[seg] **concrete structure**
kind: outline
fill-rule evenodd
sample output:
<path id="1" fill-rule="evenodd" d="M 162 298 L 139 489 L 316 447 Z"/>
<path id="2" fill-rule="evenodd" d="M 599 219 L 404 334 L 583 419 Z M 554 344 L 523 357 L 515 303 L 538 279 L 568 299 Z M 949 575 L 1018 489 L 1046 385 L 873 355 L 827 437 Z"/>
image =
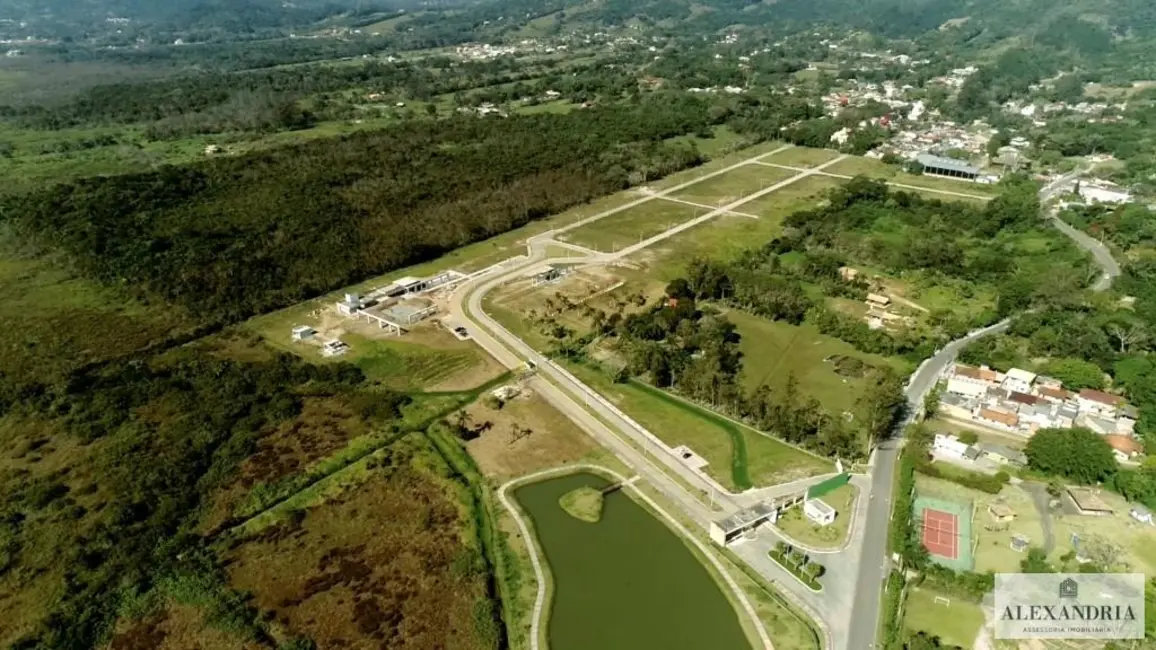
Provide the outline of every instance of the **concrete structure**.
<path id="1" fill-rule="evenodd" d="M 1000 523 L 1013 521 L 1016 516 L 1014 510 L 1005 504 L 993 503 L 988 506 L 988 513 L 992 520 Z"/>
<path id="2" fill-rule="evenodd" d="M 1144 450 L 1143 444 L 1138 440 L 1128 435 L 1110 434 L 1103 436 L 1104 440 L 1112 447 L 1114 454 L 1119 462 L 1126 462 L 1140 455 Z"/>
<path id="3" fill-rule="evenodd" d="M 1016 368 L 1010 368 L 1006 374 L 1002 383 L 1002 387 L 1010 392 L 1024 393 L 1025 394 L 1030 393 L 1033 382 L 1036 378 L 1036 374 L 1029 371 Z"/>
<path id="4" fill-rule="evenodd" d="M 1107 516 L 1112 515 L 1114 511 L 1098 496 L 1098 490 L 1093 490 L 1089 488 L 1075 487 L 1069 487 L 1066 492 L 1080 514 L 1092 516 Z"/>
<path id="5" fill-rule="evenodd" d="M 349 349 L 349 346 L 345 343 L 339 340 L 332 340 L 322 344 L 322 355 L 328 357 L 339 356 L 346 353 Z"/>
<path id="6" fill-rule="evenodd" d="M 874 293 L 868 293 L 866 297 L 866 302 L 870 305 L 885 308 L 889 306 L 892 300 L 887 296 Z"/>
<path id="7" fill-rule="evenodd" d="M 1129 515 L 1135 520 L 1141 523 L 1152 525 L 1154 522 L 1153 513 L 1145 507 L 1141 505 L 1134 505 L 1131 509 Z"/>
<path id="8" fill-rule="evenodd" d="M 1077 192 L 1086 202 L 1095 204 L 1095 203 L 1118 204 L 1128 202 L 1132 200 L 1132 195 L 1128 191 L 1121 189 L 1104 185 L 1099 185 L 1087 183 L 1081 183 L 1078 187 Z"/>
<path id="9" fill-rule="evenodd" d="M 779 510 L 773 504 L 764 502 L 745 509 L 740 510 L 729 516 L 720 520 L 710 522 L 709 529 L 709 536 L 712 541 L 720 546 L 725 546 L 745 532 L 752 529 L 765 522 L 774 523 L 777 519 Z"/>
<path id="10" fill-rule="evenodd" d="M 829 525 L 834 522 L 836 515 L 836 510 L 831 506 L 820 499 L 807 499 L 804 504 L 804 514 L 812 521 L 817 524 L 824 526 Z"/>
<path id="11" fill-rule="evenodd" d="M 337 303 L 337 309 L 342 315 L 349 316 L 355 315 L 362 307 L 362 302 L 359 294 L 353 293 L 347 293 L 342 300 Z"/>
<path id="12" fill-rule="evenodd" d="M 297 341 L 311 340 L 316 333 L 315 329 L 309 326 L 302 325 L 300 326 L 295 326 L 292 330 L 292 340 Z"/>
<path id="13" fill-rule="evenodd" d="M 922 166 L 925 174 L 972 180 L 978 178 L 981 172 L 979 168 L 962 161 L 933 155 L 928 153 L 918 155 L 916 159 Z"/>

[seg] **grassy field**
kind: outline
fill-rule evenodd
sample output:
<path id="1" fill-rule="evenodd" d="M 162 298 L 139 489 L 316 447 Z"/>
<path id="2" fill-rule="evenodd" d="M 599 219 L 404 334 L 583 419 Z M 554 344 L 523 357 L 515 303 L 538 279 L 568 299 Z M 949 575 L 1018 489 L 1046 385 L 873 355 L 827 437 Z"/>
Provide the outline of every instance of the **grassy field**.
<path id="1" fill-rule="evenodd" d="M 812 168 L 834 159 L 840 155 L 837 151 L 825 149 L 816 149 L 804 147 L 795 147 L 766 158 L 765 162 L 781 165 L 804 168 Z"/>
<path id="2" fill-rule="evenodd" d="M 753 164 L 741 167 L 721 176 L 709 179 L 673 194 L 673 197 L 684 200 L 713 206 L 729 204 L 745 196 L 793 176 L 795 172 Z M 745 211 L 742 207 L 737 211 Z"/>
<path id="3" fill-rule="evenodd" d="M 721 484 L 731 490 L 775 484 L 833 471 L 830 463 L 772 438 L 765 436 L 648 386 L 638 383 L 617 384 L 599 370 L 583 365 L 571 365 L 570 370 L 583 381 L 609 399 L 670 446 L 686 445 L 709 462 L 706 472 Z"/>
<path id="4" fill-rule="evenodd" d="M 814 548 L 824 549 L 837 548 L 846 540 L 853 519 L 854 505 L 859 492 L 856 487 L 848 483 L 824 496 L 821 499 L 837 511 L 836 520 L 831 525 L 821 526 L 813 523 L 805 516 L 801 505 L 791 509 L 774 524 L 785 534 L 798 542 Z"/>
<path id="5" fill-rule="evenodd" d="M 683 222 L 690 220 L 707 212 L 705 208 L 698 208 L 679 203 L 660 200 L 654 200 L 609 216 L 596 222 L 588 224 L 558 237 L 559 239 L 604 252 L 613 252 L 637 243 Z"/>
<path id="6" fill-rule="evenodd" d="M 802 209 L 810 208 L 822 201 L 830 190 L 846 182 L 839 179 L 823 176 L 813 176 L 802 179 L 784 187 L 777 191 L 754 200 L 742 206 L 742 211 L 757 215 L 761 218 L 779 221 L 790 214 Z"/>
<path id="7" fill-rule="evenodd" d="M 945 645 L 972 648 L 976 637 L 984 622 L 984 615 L 979 605 L 963 601 L 956 597 L 949 597 L 950 605 L 935 602 L 935 597 L 942 595 L 933 591 L 919 588 L 910 588 L 906 599 L 904 623 L 905 627 L 912 632 L 925 631 L 939 636 Z"/>
<path id="8" fill-rule="evenodd" d="M 850 409 L 863 386 L 863 378 L 840 377 L 832 363 L 824 360 L 834 355 L 852 357 L 872 366 L 881 368 L 889 365 L 900 371 L 908 370 L 902 362 L 856 351 L 851 345 L 837 339 L 820 334 L 812 324 L 796 326 L 781 322 L 772 321 L 737 310 L 730 310 L 725 316 L 736 325 L 740 338 L 740 348 L 745 359 L 740 379 L 749 390 L 765 384 L 776 390 L 784 388 L 790 374 L 794 374 L 802 394 L 815 397 L 826 409 L 842 411 Z"/>

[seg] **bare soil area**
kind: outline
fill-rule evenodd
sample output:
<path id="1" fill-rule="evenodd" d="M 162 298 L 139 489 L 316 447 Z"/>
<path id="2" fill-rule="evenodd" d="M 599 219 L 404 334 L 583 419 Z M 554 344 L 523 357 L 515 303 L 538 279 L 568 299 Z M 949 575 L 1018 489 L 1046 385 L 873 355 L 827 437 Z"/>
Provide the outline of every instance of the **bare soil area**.
<path id="1" fill-rule="evenodd" d="M 495 410 L 479 402 L 466 409 L 473 422 L 479 425 L 489 422 L 490 426 L 477 438 L 467 443 L 467 448 L 483 474 L 503 481 L 543 469 L 580 461 L 599 450 L 599 446 L 571 421 L 527 387 L 522 394 L 506 403 L 501 409 Z"/>

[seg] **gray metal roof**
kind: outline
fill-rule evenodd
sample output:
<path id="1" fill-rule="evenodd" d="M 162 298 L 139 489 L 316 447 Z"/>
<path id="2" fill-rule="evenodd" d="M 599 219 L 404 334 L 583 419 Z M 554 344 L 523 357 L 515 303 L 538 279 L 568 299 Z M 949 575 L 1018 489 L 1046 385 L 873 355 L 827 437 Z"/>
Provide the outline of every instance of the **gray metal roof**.
<path id="1" fill-rule="evenodd" d="M 1026 460 L 1026 455 L 1022 452 L 1003 445 L 992 443 L 979 443 L 977 446 L 984 450 L 985 453 L 990 453 L 1001 456 L 1010 460 L 1022 462 Z"/>
<path id="2" fill-rule="evenodd" d="M 727 534 L 731 533 L 742 529 L 754 523 L 768 518 L 776 509 L 769 503 L 763 502 L 755 505 L 749 508 L 738 511 L 731 515 L 716 522 Z"/>
<path id="3" fill-rule="evenodd" d="M 981 171 L 980 168 L 970 165 L 962 161 L 930 154 L 924 153 L 917 156 L 917 161 L 925 167 L 948 170 L 966 174 L 978 175 Z"/>

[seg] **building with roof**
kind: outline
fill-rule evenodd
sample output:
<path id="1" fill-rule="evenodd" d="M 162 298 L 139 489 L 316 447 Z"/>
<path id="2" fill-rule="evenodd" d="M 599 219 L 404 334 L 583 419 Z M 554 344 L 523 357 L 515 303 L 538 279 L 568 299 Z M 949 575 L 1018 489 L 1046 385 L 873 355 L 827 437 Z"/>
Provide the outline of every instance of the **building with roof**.
<path id="1" fill-rule="evenodd" d="M 710 523 L 709 530 L 709 535 L 712 541 L 719 545 L 724 546 L 746 531 L 750 530 L 767 521 L 773 522 L 777 520 L 779 509 L 775 505 L 768 502 L 762 502 L 748 508 L 740 510 L 727 517 Z"/>
<path id="2" fill-rule="evenodd" d="M 1147 508 L 1141 505 L 1137 504 L 1132 506 L 1129 515 L 1135 520 L 1141 523 L 1152 525 L 1154 521 L 1153 513 Z"/>
<path id="3" fill-rule="evenodd" d="M 987 511 L 992 520 L 1000 523 L 1013 521 L 1016 517 L 1015 511 L 1008 505 L 1000 503 L 993 503 L 988 505 Z"/>
<path id="4" fill-rule="evenodd" d="M 1096 184 L 1086 183 L 1080 183 L 1077 189 L 1077 192 L 1083 200 L 1089 203 L 1093 203 L 1116 204 L 1129 202 L 1132 198 L 1130 192 L 1119 188 Z"/>
<path id="5" fill-rule="evenodd" d="M 1128 435 L 1110 434 L 1103 436 L 1104 440 L 1111 446 L 1118 461 L 1123 462 L 1131 459 L 1143 453 L 1144 449 L 1143 444 L 1138 440 Z"/>
<path id="6" fill-rule="evenodd" d="M 988 389 L 999 383 L 999 374 L 988 368 L 978 368 L 962 364 L 955 364 L 947 380 L 946 392 L 975 397 L 979 397 L 985 394 Z"/>
<path id="7" fill-rule="evenodd" d="M 1081 412 L 1087 412 L 1096 413 L 1110 417 L 1114 417 L 1119 406 L 1123 405 L 1123 398 L 1101 391 L 1090 389 L 1083 389 L 1078 394 L 1076 398 L 1078 407 Z"/>
<path id="8" fill-rule="evenodd" d="M 829 525 L 834 522 L 836 515 L 836 510 L 831 506 L 820 499 L 816 498 L 814 499 L 809 499 L 804 502 L 804 513 L 808 519 L 819 525 L 824 526 Z"/>
<path id="9" fill-rule="evenodd" d="M 965 162 L 949 158 L 924 153 L 917 156 L 916 160 L 922 167 L 925 174 L 972 180 L 978 178 L 981 172 L 980 168 L 976 167 Z"/>
<path id="10" fill-rule="evenodd" d="M 979 419 L 1008 428 L 1014 428 L 1018 426 L 1020 417 L 1016 414 L 990 408 L 981 408 L 978 415 Z"/>
<path id="11" fill-rule="evenodd" d="M 1035 394 L 1053 404 L 1062 404 L 1075 399 L 1075 394 L 1070 391 L 1066 390 L 1061 387 L 1054 387 L 1046 385 L 1036 385 Z"/>
<path id="12" fill-rule="evenodd" d="M 1017 368 L 1011 368 L 1006 372 L 1002 385 L 1002 387 L 1009 391 L 1020 393 L 1030 393 L 1032 385 L 1037 376 L 1035 373 Z"/>
<path id="13" fill-rule="evenodd" d="M 1077 425 L 1085 427 L 1098 434 L 1104 435 L 1117 433 L 1116 428 L 1117 428 L 1115 419 L 1088 413 L 1080 415 L 1075 422 Z"/>
<path id="14" fill-rule="evenodd" d="M 950 392 L 940 395 L 938 409 L 943 416 L 969 419 L 972 417 L 975 404 L 974 400 L 963 395 Z"/>
<path id="15" fill-rule="evenodd" d="M 933 443 L 933 452 L 956 458 L 963 458 L 969 446 L 965 443 L 959 440 L 957 436 L 950 434 L 936 434 Z"/>
<path id="16" fill-rule="evenodd" d="M 993 443 L 980 442 L 976 445 L 983 453 L 984 458 L 1000 464 L 1019 466 L 1024 466 L 1027 462 L 1027 457 L 1023 452 L 1006 446 Z"/>
<path id="17" fill-rule="evenodd" d="M 311 339 L 316 334 L 316 330 L 312 327 L 304 325 L 296 326 L 292 329 L 292 341 L 303 341 Z"/>

